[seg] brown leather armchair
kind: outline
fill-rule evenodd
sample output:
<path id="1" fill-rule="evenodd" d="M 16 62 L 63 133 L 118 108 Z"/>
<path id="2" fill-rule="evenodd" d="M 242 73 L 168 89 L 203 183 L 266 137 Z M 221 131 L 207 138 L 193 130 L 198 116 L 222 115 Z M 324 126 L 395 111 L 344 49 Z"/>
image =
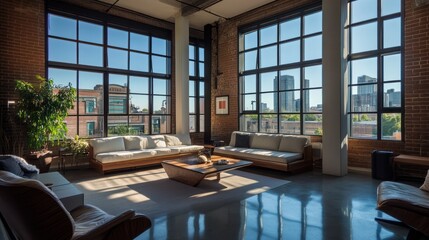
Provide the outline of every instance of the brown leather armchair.
<path id="1" fill-rule="evenodd" d="M 416 187 L 409 185 L 396 182 L 385 181 L 378 186 L 377 193 L 377 209 L 386 213 L 397 219 L 410 228 L 410 231 L 407 238 L 408 240 L 415 239 L 420 239 L 423 235 L 427 237 L 429 236 L 429 192 L 424 191 Z M 396 224 L 393 221 L 382 219 L 375 219 L 379 221 Z"/>
<path id="2" fill-rule="evenodd" d="M 96 207 L 89 205 L 82 205 L 69 213 L 53 192 L 37 180 L 25 179 L 5 171 L 0 171 L 0 212 L 5 223 L 15 238 L 20 239 L 128 239 L 132 239 L 152 226 L 150 219 L 143 215 L 137 214 L 131 210 L 126 211 L 117 216 L 110 215 Z"/>

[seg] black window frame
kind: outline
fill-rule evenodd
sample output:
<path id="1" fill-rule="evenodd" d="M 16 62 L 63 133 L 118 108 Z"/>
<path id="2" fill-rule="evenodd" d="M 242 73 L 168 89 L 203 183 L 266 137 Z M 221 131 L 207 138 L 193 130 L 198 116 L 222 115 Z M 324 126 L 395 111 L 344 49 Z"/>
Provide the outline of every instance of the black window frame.
<path id="1" fill-rule="evenodd" d="M 377 4 L 377 12 L 376 17 L 352 23 L 352 2 L 356 0 L 348 0 L 348 23 L 345 28 L 349 34 L 349 50 L 347 59 L 349 68 L 349 82 L 348 87 L 349 103 L 347 107 L 348 119 L 349 138 L 354 139 L 380 140 L 391 141 L 404 141 L 405 117 L 404 77 L 405 73 L 404 64 L 404 9 L 405 11 L 404 0 L 400 0 L 400 12 L 388 14 L 389 15 L 382 16 L 382 0 L 376 0 Z M 358 60 L 369 59 L 372 58 L 376 58 L 377 66 L 377 80 L 375 84 L 377 85 L 377 111 L 353 111 L 352 106 L 353 97 L 351 88 L 366 85 L 370 85 L 373 83 L 365 83 L 361 84 L 357 83 L 353 84 L 352 73 L 352 61 Z M 371 23 L 376 23 L 377 27 L 377 46 L 376 50 L 371 50 L 362 52 L 352 53 L 352 28 Z M 377 124 L 376 129 L 377 133 L 375 138 L 368 138 L 356 136 L 353 136 L 352 132 L 353 124 L 353 114 L 376 114 L 377 118 Z M 393 139 L 383 138 L 382 119 L 383 114 L 387 114 L 389 113 L 400 114 L 401 118 L 401 139 L 397 140 Z M 400 35 L 400 46 L 384 48 L 383 44 L 384 38 L 384 21 L 389 20 L 396 19 L 400 17 L 401 30 Z M 383 57 L 388 56 L 395 55 L 400 54 L 401 79 L 385 81 L 384 78 L 384 66 Z M 401 107 L 384 107 L 384 83 L 400 83 L 401 93 Z"/>
<path id="2" fill-rule="evenodd" d="M 192 77 L 189 73 L 189 81 L 194 83 L 194 92 L 192 97 L 189 91 L 189 97 L 195 99 L 195 106 L 194 113 L 191 113 L 191 108 L 189 112 L 189 116 L 195 116 L 195 129 L 193 130 L 189 129 L 190 133 L 201 133 L 205 132 L 205 129 L 201 129 L 201 125 L 205 126 L 204 125 L 206 114 L 205 104 L 200 102 L 202 97 L 204 100 L 204 102 L 208 100 L 205 94 L 206 77 L 205 68 L 200 68 L 200 63 L 206 64 L 205 62 L 205 58 L 201 59 L 199 53 L 200 49 L 204 50 L 204 57 L 206 53 L 204 45 L 204 41 L 199 39 L 191 38 L 189 44 L 190 48 L 192 45 L 194 48 L 194 56 L 192 60 L 190 55 L 189 58 L 189 64 L 194 63 L 195 74 Z M 204 84 L 204 88 L 202 94 L 200 91 L 200 84 L 202 83 Z M 205 109 L 203 114 L 200 110 L 202 106 Z M 201 77 L 201 71 L 204 74 Z M 200 118 L 203 116 L 203 119 Z"/>

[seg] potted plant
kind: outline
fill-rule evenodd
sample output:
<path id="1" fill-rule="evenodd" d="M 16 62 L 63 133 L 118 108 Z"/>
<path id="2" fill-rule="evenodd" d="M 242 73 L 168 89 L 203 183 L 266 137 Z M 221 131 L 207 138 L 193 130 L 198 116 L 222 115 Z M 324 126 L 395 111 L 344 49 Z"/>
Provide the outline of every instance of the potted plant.
<path id="1" fill-rule="evenodd" d="M 16 84 L 16 90 L 19 95 L 19 99 L 17 103 L 17 114 L 19 118 L 25 124 L 27 135 L 27 145 L 31 152 L 28 160 L 35 158 L 39 160 L 35 164 L 40 168 L 41 172 L 49 170 L 50 163 L 52 159 L 52 152 L 48 150 L 48 145 L 57 143 L 65 137 L 67 132 L 67 127 L 64 121 L 67 114 L 68 110 L 73 108 L 77 90 L 70 85 L 64 86 L 54 85 L 53 80 L 42 77 L 37 74 L 36 78 L 40 83 L 34 84 L 24 81 L 18 80 Z"/>
<path id="2" fill-rule="evenodd" d="M 73 162 L 77 162 L 78 159 L 82 159 L 86 157 L 88 153 L 88 149 L 89 145 L 87 141 L 86 140 L 81 138 L 77 135 L 73 138 L 70 138 L 64 141 L 63 147 L 65 148 L 64 150 L 68 153 L 70 153 L 73 158 Z"/>

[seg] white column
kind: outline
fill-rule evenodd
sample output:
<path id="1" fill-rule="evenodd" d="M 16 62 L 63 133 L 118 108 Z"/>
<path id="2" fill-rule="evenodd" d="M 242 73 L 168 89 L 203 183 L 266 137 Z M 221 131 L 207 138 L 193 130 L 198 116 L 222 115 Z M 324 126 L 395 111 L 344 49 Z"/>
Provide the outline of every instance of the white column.
<path id="1" fill-rule="evenodd" d="M 323 19 L 323 101 L 323 173 L 338 176 L 343 176 L 347 174 L 348 156 L 347 102 L 348 96 L 348 75 L 347 62 L 348 36 L 344 29 L 347 19 L 347 0 L 334 1 L 322 1 Z"/>
<path id="2" fill-rule="evenodd" d="M 175 65 L 176 109 L 176 133 L 189 133 L 189 49 L 189 22 L 186 17 L 182 17 L 180 13 L 175 17 L 175 37 L 174 41 L 175 51 Z"/>

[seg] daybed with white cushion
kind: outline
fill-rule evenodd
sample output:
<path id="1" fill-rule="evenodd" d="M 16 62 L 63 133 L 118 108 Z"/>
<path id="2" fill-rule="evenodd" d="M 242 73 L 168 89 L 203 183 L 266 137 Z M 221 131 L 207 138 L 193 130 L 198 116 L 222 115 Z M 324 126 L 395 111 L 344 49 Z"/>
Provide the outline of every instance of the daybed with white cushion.
<path id="1" fill-rule="evenodd" d="M 115 170 L 139 167 L 158 164 L 164 160 L 194 154 L 203 149 L 205 147 L 198 145 L 192 145 L 189 135 L 190 134 L 178 135 L 161 135 L 139 136 L 123 136 L 99 138 L 89 140 L 90 148 L 89 152 L 90 166 L 103 173 Z"/>
<path id="2" fill-rule="evenodd" d="M 214 154 L 223 156 L 243 159 L 252 161 L 254 166 L 259 166 L 278 170 L 295 172 L 299 171 L 310 170 L 313 168 L 313 162 L 312 149 L 309 137 L 293 135 L 272 134 L 254 133 L 236 131 L 231 134 L 231 138 L 229 146 L 216 147 L 214 150 Z"/>

